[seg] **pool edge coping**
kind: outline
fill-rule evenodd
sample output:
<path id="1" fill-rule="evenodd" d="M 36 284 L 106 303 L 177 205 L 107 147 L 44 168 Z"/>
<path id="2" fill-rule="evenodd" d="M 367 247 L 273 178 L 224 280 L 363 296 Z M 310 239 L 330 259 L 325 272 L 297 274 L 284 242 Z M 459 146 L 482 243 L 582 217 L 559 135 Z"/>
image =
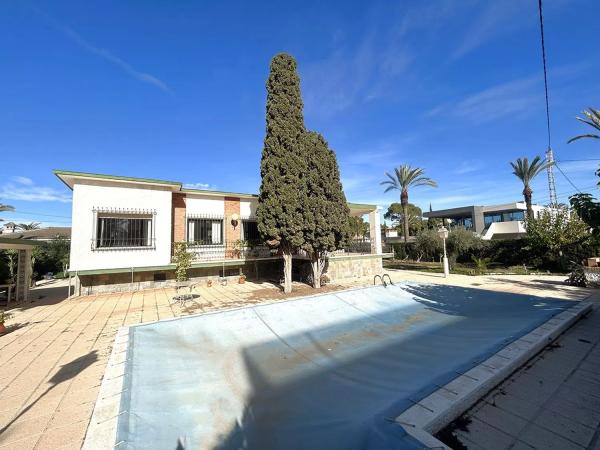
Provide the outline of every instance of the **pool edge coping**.
<path id="1" fill-rule="evenodd" d="M 119 412 L 121 404 L 129 341 L 129 332 L 130 326 L 121 326 L 115 336 L 113 348 L 107 364 L 90 421 L 88 425 L 82 449 L 93 450 L 104 450 L 118 447 L 119 443 L 116 444 L 118 417 L 123 412 Z"/>
<path id="2" fill-rule="evenodd" d="M 478 365 L 467 371 L 413 405 L 394 419 L 409 435 L 428 448 L 452 449 L 439 440 L 434 435 L 466 411 L 489 392 L 550 344 L 592 309 L 592 303 L 587 301 L 576 301 L 575 305 L 554 316 L 530 332 L 500 350 Z"/>

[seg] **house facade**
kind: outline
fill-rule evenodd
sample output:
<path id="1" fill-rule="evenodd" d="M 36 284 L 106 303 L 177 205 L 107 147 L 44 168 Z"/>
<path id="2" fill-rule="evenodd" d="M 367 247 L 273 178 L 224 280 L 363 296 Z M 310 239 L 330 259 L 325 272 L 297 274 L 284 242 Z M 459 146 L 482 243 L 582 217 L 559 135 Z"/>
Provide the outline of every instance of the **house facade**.
<path id="1" fill-rule="evenodd" d="M 81 295 L 142 289 L 172 285 L 175 279 L 173 258 L 174 242 L 187 242 L 192 256 L 191 279 L 198 281 L 231 277 L 238 278 L 242 273 L 249 277 L 258 277 L 279 280 L 282 272 L 282 261 L 278 253 L 261 242 L 256 223 L 257 195 L 192 189 L 187 189 L 179 182 L 56 170 L 55 174 L 73 193 L 70 267 L 69 272 L 74 279 L 76 294 Z M 328 256 L 326 274 L 332 280 L 381 273 L 383 255 L 381 244 L 379 208 L 375 205 L 348 203 L 352 215 L 368 215 L 373 240 L 365 245 L 351 246 Z M 297 279 L 302 279 L 304 273 L 295 273 Z M 297 260 L 306 259 L 301 255 L 296 255 Z"/>
<path id="2" fill-rule="evenodd" d="M 432 218 L 447 219 L 450 223 L 450 227 L 462 227 L 479 235 L 485 240 L 500 239 L 513 239 L 522 237 L 527 233 L 524 224 L 526 212 L 526 205 L 523 201 L 505 204 L 478 206 L 474 205 L 426 212 L 422 215 L 426 218 Z M 536 217 L 547 207 L 537 205 L 532 205 L 533 210 Z"/>

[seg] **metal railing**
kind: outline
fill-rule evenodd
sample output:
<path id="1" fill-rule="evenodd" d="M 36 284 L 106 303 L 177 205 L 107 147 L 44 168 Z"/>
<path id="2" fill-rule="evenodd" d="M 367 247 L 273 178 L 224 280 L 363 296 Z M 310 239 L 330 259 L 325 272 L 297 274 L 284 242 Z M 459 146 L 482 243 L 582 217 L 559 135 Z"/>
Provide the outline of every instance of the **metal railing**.
<path id="1" fill-rule="evenodd" d="M 222 244 L 210 244 L 188 243 L 188 252 L 192 253 L 193 257 L 193 261 L 214 261 L 234 259 L 254 259 L 270 257 L 276 255 L 276 251 L 263 244 L 258 244 L 242 242 L 226 242 Z"/>
<path id="2" fill-rule="evenodd" d="M 371 243 L 366 241 L 352 241 L 343 247 L 345 248 L 329 253 L 333 256 L 337 256 L 347 254 L 371 254 L 372 252 Z"/>
<path id="3" fill-rule="evenodd" d="M 188 252 L 192 254 L 192 260 L 195 262 L 200 262 L 243 259 L 257 259 L 273 257 L 278 255 L 277 249 L 273 249 L 262 243 L 239 241 L 234 242 L 226 242 L 222 244 L 214 244 L 188 243 Z M 348 254 L 362 254 L 364 255 L 372 253 L 370 242 L 358 241 L 360 242 L 351 242 L 342 249 L 329 253 L 330 256 L 338 256 Z M 296 256 L 306 257 L 305 252 L 300 251 Z"/>

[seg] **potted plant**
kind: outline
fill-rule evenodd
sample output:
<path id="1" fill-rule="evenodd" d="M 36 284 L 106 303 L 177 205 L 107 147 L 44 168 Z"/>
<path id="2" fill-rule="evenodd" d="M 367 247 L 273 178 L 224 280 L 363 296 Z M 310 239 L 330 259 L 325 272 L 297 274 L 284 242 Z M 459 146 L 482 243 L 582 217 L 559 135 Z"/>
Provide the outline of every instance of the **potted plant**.
<path id="1" fill-rule="evenodd" d="M 239 278 L 239 284 L 244 284 L 246 280 L 246 275 L 242 273 Z"/>
<path id="2" fill-rule="evenodd" d="M 0 334 L 4 334 L 7 330 L 4 324 L 6 320 L 10 319 L 12 316 L 12 314 L 8 313 L 3 310 L 0 310 Z"/>
<path id="3" fill-rule="evenodd" d="M 212 287 L 213 281 L 212 279 L 208 279 L 207 282 L 207 287 Z"/>

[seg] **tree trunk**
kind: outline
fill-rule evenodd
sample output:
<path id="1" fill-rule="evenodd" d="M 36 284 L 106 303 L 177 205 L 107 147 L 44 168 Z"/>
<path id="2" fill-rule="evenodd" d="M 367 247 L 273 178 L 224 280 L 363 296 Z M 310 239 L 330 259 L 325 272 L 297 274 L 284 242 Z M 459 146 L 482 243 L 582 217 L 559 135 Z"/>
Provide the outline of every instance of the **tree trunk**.
<path id="1" fill-rule="evenodd" d="M 290 249 L 283 250 L 284 272 L 284 293 L 292 293 L 292 254 Z"/>
<path id="2" fill-rule="evenodd" d="M 407 244 L 408 237 L 409 233 L 408 212 L 408 193 L 406 190 L 402 190 L 401 195 L 401 203 L 403 214 L 404 239 L 405 244 Z"/>
<path id="3" fill-rule="evenodd" d="M 324 265 L 320 255 L 314 253 L 311 257 L 311 264 L 313 280 L 313 288 L 318 289 L 321 287 L 321 278 Z"/>
<path id="4" fill-rule="evenodd" d="M 527 184 L 522 191 L 526 205 L 527 213 L 527 218 L 531 220 L 532 219 L 534 219 L 534 215 L 532 207 L 532 191 L 531 189 Z"/>

